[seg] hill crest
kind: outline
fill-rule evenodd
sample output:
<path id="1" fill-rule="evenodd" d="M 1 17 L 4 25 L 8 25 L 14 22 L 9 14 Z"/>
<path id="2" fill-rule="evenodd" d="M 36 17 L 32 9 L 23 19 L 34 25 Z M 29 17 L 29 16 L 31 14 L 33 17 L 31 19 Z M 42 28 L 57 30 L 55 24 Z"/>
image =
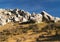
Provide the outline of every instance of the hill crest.
<path id="1" fill-rule="evenodd" d="M 10 22 L 17 22 L 18 21 L 20 23 L 28 22 L 26 23 L 30 22 L 35 23 L 48 22 L 59 22 L 60 20 L 60 18 L 58 17 L 51 16 L 51 15 L 44 11 L 40 12 L 42 13 L 39 13 L 35 14 L 37 13 L 32 13 L 32 14 L 23 10 L 17 9 L 0 9 L 0 25 L 4 25 Z"/>

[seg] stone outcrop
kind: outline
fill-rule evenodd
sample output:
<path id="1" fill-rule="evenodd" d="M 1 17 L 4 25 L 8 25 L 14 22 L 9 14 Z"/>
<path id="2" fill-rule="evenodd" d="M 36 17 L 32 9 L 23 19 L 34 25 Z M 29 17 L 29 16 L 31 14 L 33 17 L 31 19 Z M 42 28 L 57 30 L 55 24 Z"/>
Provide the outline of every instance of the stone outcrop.
<path id="1" fill-rule="evenodd" d="M 55 22 L 60 22 L 60 18 L 59 17 L 55 17 L 55 21 L 54 19 Z"/>
<path id="2" fill-rule="evenodd" d="M 38 23 L 42 22 L 42 16 L 39 12 L 38 14 L 33 13 L 30 18 L 30 20 L 34 21 Z"/>
<path id="3" fill-rule="evenodd" d="M 41 12 L 41 13 L 43 17 L 43 21 L 49 22 L 54 21 L 54 18 L 56 17 L 51 16 L 51 15 L 44 11 Z"/>
<path id="4" fill-rule="evenodd" d="M 37 23 L 46 22 L 59 22 L 60 20 L 60 18 L 52 16 L 46 12 L 44 11 L 40 12 L 42 13 L 36 13 L 38 14 L 34 13 L 30 14 L 30 13 L 23 10 L 17 9 L 0 9 L 0 25 L 4 25 L 9 22 L 14 22 L 18 21 L 20 23 L 25 22 L 29 22 L 33 21 Z"/>

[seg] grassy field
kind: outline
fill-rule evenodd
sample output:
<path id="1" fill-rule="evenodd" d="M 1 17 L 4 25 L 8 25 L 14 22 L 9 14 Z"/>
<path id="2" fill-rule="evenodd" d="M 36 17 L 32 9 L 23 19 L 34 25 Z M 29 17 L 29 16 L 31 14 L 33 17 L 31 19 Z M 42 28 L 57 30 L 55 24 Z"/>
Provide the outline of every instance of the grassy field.
<path id="1" fill-rule="evenodd" d="M 44 23 L 46 22 L 38 23 L 37 25 L 37 23 L 23 24 L 16 23 L 10 22 L 12 23 L 7 23 L 6 25 L 2 26 L 0 26 L 0 42 L 37 42 L 50 41 L 59 42 L 60 40 L 60 22 L 54 23 Z"/>

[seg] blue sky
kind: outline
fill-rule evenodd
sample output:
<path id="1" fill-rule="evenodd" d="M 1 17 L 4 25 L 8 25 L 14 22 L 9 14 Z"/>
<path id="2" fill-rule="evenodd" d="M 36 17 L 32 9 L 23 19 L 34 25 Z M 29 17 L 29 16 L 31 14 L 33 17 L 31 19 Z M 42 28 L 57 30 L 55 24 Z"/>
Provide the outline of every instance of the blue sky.
<path id="1" fill-rule="evenodd" d="M 54 16 L 60 17 L 60 0 L 0 0 L 0 8 L 9 8 L 7 9 L 12 8 L 12 9 L 17 8 L 22 9 L 26 11 L 29 11 L 30 13 L 34 12 L 39 13 L 44 10 Z"/>

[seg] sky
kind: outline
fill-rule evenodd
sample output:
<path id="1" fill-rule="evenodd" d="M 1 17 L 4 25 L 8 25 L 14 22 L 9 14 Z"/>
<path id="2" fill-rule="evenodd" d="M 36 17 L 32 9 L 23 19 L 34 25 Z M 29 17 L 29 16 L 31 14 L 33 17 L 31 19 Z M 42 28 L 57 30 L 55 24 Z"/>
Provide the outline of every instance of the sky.
<path id="1" fill-rule="evenodd" d="M 5 9 L 3 8 L 8 9 L 16 9 L 14 8 L 22 9 L 31 13 L 35 12 L 38 13 L 42 12 L 44 10 L 48 13 L 52 15 L 53 16 L 60 17 L 60 0 L 0 0 L 0 8 L 1 8 Z"/>

